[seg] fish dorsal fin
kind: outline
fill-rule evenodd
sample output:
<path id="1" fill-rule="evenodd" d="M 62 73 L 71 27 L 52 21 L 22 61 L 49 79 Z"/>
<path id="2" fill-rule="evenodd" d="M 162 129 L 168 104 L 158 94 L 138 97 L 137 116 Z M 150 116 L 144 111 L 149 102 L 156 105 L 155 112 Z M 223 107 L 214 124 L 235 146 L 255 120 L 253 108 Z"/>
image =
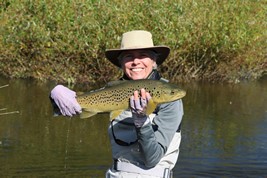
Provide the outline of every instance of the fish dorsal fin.
<path id="1" fill-rule="evenodd" d="M 157 103 L 154 102 L 152 97 L 148 102 L 146 111 L 146 115 L 149 115 L 154 112 L 157 106 Z"/>
<path id="2" fill-rule="evenodd" d="M 114 120 L 114 119 L 120 115 L 124 110 L 115 110 L 111 112 L 110 113 L 110 121 Z"/>
<path id="3" fill-rule="evenodd" d="M 76 92 L 77 96 L 83 95 L 85 92 L 81 92 L 80 91 Z"/>
<path id="4" fill-rule="evenodd" d="M 111 81 L 107 83 L 106 87 L 111 87 L 112 86 L 121 84 L 127 82 L 123 80 L 118 80 L 116 81 Z"/>

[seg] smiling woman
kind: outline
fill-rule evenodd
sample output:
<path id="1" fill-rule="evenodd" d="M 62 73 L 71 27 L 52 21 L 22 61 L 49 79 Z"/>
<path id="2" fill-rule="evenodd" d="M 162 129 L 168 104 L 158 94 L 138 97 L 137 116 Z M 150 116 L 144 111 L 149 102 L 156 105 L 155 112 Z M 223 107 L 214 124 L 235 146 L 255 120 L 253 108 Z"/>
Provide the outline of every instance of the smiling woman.
<path id="1" fill-rule="evenodd" d="M 112 157 L 114 161 L 113 165 L 109 168 L 106 174 L 106 178 L 131 178 L 135 177 L 150 178 L 168 178 L 172 176 L 172 171 L 177 161 L 179 153 L 179 149 L 181 138 L 180 125 L 183 115 L 183 105 L 181 99 L 171 100 L 167 101 L 156 106 L 149 112 L 151 104 L 156 97 L 153 96 L 153 92 L 149 89 L 140 84 L 140 87 L 135 88 L 125 100 L 130 104 L 130 109 L 123 110 L 113 118 L 111 113 L 110 119 L 112 119 L 108 131 L 112 149 Z M 157 66 L 163 63 L 170 53 L 170 48 L 166 46 L 154 46 L 151 32 L 140 30 L 136 30 L 127 32 L 122 35 L 121 46 L 119 49 L 110 49 L 106 50 L 105 54 L 108 60 L 115 65 L 123 70 L 124 74 L 120 80 L 136 80 L 143 83 L 140 79 L 144 79 L 148 82 L 152 80 L 160 80 L 165 87 L 167 86 L 166 79 L 163 79 L 157 70 Z M 74 92 L 65 87 L 60 87 L 56 86 L 51 92 L 51 100 L 56 104 L 63 115 L 71 116 L 81 112 L 80 107 Z M 118 92 L 110 92 L 112 96 Z M 156 85 L 159 90 L 159 85 L 153 84 L 152 88 Z M 131 86 L 129 82 L 125 88 Z M 72 92 L 72 96 L 67 94 Z"/>
<path id="2" fill-rule="evenodd" d="M 122 68 L 123 72 L 127 75 L 128 78 L 132 78 L 134 80 L 147 78 L 150 73 L 151 73 L 152 69 L 156 69 L 157 66 L 156 61 L 156 55 L 150 55 L 154 53 L 153 52 L 149 50 L 138 50 L 134 51 L 127 51 L 122 53 L 121 56 L 122 56 L 120 61 Z"/>

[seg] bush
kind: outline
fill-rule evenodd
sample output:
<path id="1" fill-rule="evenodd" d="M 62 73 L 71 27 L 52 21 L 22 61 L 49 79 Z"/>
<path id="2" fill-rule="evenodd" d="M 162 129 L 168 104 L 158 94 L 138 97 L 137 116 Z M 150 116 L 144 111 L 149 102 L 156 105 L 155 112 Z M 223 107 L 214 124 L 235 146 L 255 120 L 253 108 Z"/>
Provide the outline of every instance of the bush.
<path id="1" fill-rule="evenodd" d="M 117 0 L 110 2 L 94 0 L 74 1 L 64 0 L 42 0 L 38 1 L 28 0 L 21 1 L 3 0 L 0 5 L 1 16 L 0 61 L 0 68 L 1 74 L 9 77 L 36 78 L 42 80 L 56 80 L 60 82 L 85 82 L 92 83 L 113 80 L 120 76 L 121 72 L 104 58 L 104 51 L 108 48 L 119 48 L 121 33 L 135 29 L 144 29 L 152 32 L 155 44 L 164 44 L 170 46 L 172 51 L 166 62 L 159 68 L 163 76 L 172 80 L 185 81 L 198 80 L 221 81 L 237 81 L 245 79 L 257 79 L 266 74 L 266 26 L 265 15 L 266 9 L 263 1 L 249 0 L 236 1 L 232 0 L 223 1 L 209 0 L 182 0 L 178 2 L 174 0 L 166 1 L 130 1 Z"/>

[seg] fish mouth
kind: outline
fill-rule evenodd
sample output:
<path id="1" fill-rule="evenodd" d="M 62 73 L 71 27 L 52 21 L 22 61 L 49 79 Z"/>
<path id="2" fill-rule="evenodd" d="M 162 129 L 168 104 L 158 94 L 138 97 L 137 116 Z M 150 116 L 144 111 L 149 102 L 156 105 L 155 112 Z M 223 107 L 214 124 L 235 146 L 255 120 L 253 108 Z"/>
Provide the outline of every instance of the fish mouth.
<path id="1" fill-rule="evenodd" d="M 178 96 L 180 97 L 178 98 L 182 98 L 186 95 L 186 91 L 180 91 Z"/>

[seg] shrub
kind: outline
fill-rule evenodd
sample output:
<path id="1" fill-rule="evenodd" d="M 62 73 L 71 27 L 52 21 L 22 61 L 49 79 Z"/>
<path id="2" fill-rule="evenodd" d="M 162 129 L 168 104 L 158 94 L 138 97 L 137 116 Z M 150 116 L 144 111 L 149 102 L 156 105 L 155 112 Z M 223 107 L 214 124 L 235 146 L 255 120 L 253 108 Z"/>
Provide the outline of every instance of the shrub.
<path id="1" fill-rule="evenodd" d="M 60 82 L 104 82 L 118 78 L 122 73 L 108 61 L 104 58 L 104 51 L 108 48 L 119 48 L 121 33 L 135 29 L 144 29 L 152 32 L 155 44 L 164 44 L 170 46 L 172 51 L 166 62 L 159 68 L 165 77 L 172 80 L 185 81 L 198 80 L 221 81 L 238 81 L 244 79 L 257 79 L 266 74 L 266 26 L 265 15 L 266 9 L 263 1 L 249 0 L 236 1 L 232 0 L 223 1 L 213 0 L 182 0 L 178 2 L 174 0 L 166 1 L 130 1 L 116 0 L 111 2 L 102 0 L 98 1 L 94 0 L 74 1 L 64 0 L 42 0 L 38 1 L 28 0 L 21 1 L 9 0 L 3 0 L 0 5 L 1 16 L 0 61 L 0 68 L 1 74 L 9 77 L 36 78 L 42 80 L 56 80 Z"/>

